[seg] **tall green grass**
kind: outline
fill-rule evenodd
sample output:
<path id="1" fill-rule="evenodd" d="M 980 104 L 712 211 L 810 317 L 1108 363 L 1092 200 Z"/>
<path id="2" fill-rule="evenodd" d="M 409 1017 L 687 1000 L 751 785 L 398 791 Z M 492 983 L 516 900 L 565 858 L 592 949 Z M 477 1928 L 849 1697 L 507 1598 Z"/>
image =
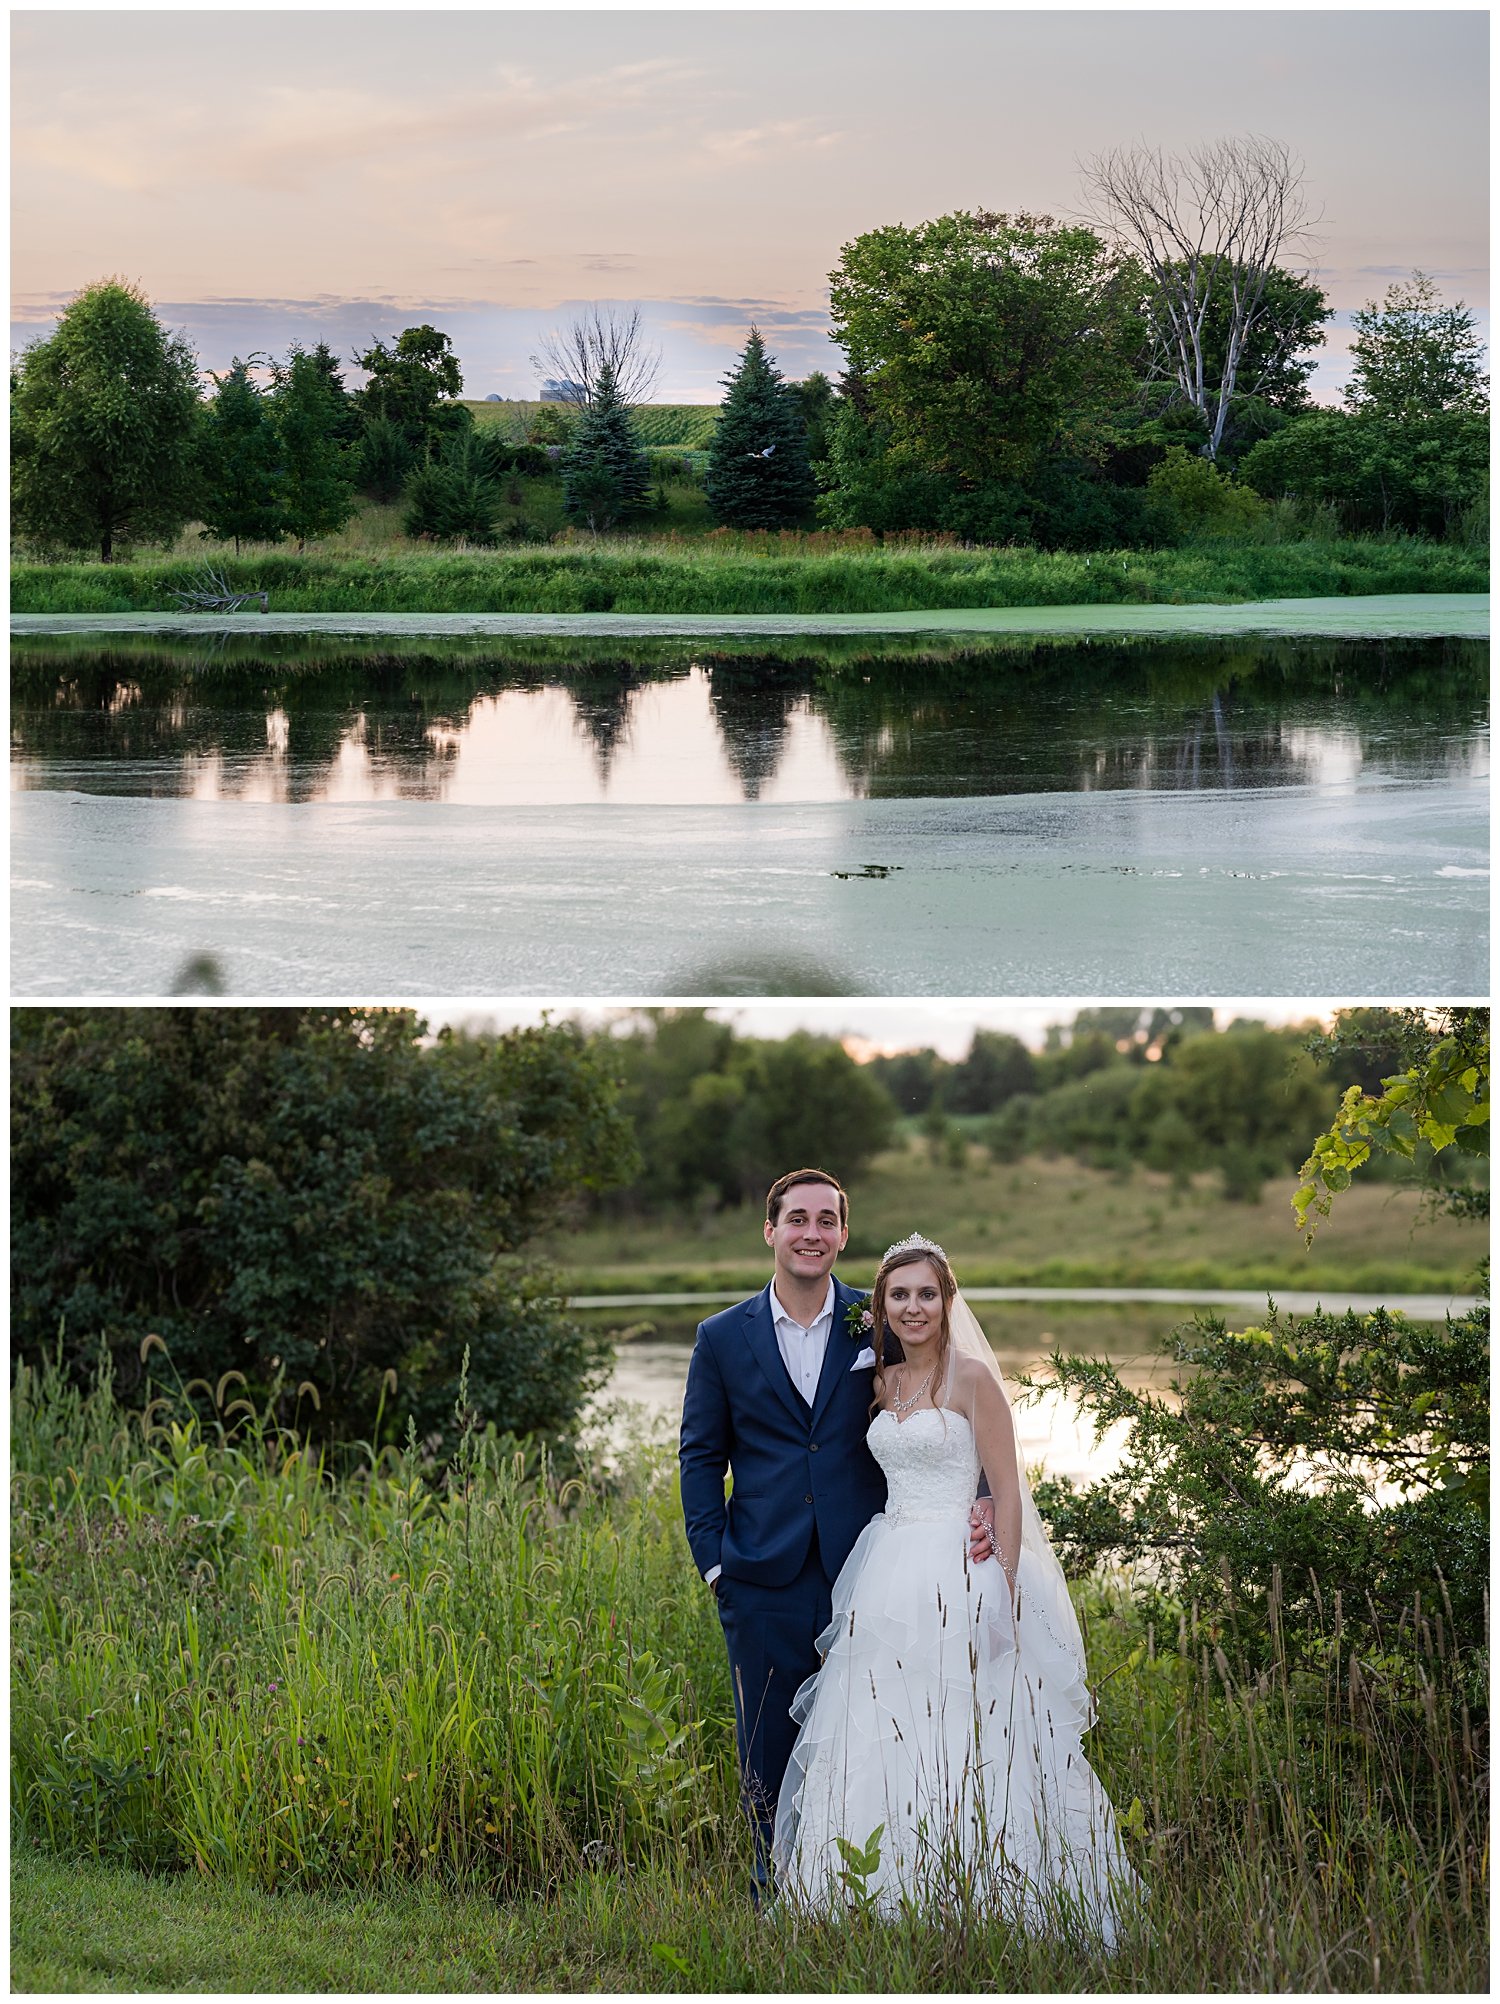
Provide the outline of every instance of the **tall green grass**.
<path id="1" fill-rule="evenodd" d="M 614 1474 L 561 1474 L 472 1441 L 441 1491 L 425 1478 L 418 1443 L 334 1475 L 285 1433 L 264 1436 L 231 1377 L 210 1392 L 207 1430 L 175 1410 L 125 1413 L 104 1381 L 87 1396 L 22 1367 L 13 1398 L 12 1740 L 17 1838 L 30 1853 L 189 1871 L 202 1881 L 318 1894 L 342 1887 L 401 1905 L 421 1886 L 460 1901 L 483 1889 L 501 1900 L 502 1980 L 527 1988 L 834 1989 L 1483 1989 L 1487 1830 L 1480 1725 L 1484 1667 L 1455 1660 L 1438 1587 L 1367 1661 L 1345 1645 L 1339 1588 L 1328 1582 L 1326 1632 L 1300 1669 L 1277 1636 L 1265 1661 L 1231 1661 L 1210 1618 L 1190 1607 L 1154 1627 L 1119 1586 L 1096 1581 L 1080 1592 L 1101 1713 L 1089 1750 L 1116 1802 L 1151 1908 L 1112 1960 L 1084 1941 L 1025 1939 L 983 1912 L 899 1923 L 754 1921 L 745 1893 L 747 1844 L 735 1804 L 727 1676 L 711 1603 L 691 1571 L 669 1472 L 644 1460 Z"/>
<path id="2" fill-rule="evenodd" d="M 1083 555 L 1015 548 L 892 547 L 855 536 L 770 534 L 600 541 L 597 545 L 454 552 L 402 550 L 339 555 L 271 549 L 218 562 L 234 589 L 268 591 L 274 611 L 755 614 L 889 612 L 949 608 L 1086 604 L 1239 602 L 1281 597 L 1482 591 L 1488 586 L 1485 554 L 1455 546 L 1379 540 L 1294 545 L 1254 543 Z M 11 571 L 13 612 L 177 611 L 170 589 L 188 583 L 193 566 L 184 559 L 158 557 L 126 563 L 16 563 Z"/>

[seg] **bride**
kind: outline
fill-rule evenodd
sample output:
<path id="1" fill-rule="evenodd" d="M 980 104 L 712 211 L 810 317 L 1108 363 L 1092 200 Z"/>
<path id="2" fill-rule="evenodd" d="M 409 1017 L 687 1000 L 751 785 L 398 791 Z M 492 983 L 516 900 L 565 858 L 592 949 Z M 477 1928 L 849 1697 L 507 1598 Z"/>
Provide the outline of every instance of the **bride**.
<path id="1" fill-rule="evenodd" d="M 800 1728 L 778 1801 L 774 1848 L 779 1888 L 792 1905 L 837 1912 L 848 1903 L 848 1862 L 840 1840 L 879 1861 L 858 1879 L 877 1908 L 984 1905 L 1036 1933 L 1072 1921 L 1113 1942 L 1136 1881 L 1120 1844 L 1109 1800 L 1081 1750 L 1092 1716 L 1080 1627 L 1024 1478 L 1009 1400 L 986 1338 L 961 1296 L 942 1248 L 917 1234 L 887 1250 L 872 1290 L 876 1407 L 866 1440 L 887 1479 L 888 1505 L 862 1532 L 833 1588 L 833 1619 L 817 1641 L 823 1665 L 798 1691 L 791 1710 Z M 977 1564 L 968 1557 L 968 1519 L 981 1467 L 995 1502 L 995 1556 Z"/>

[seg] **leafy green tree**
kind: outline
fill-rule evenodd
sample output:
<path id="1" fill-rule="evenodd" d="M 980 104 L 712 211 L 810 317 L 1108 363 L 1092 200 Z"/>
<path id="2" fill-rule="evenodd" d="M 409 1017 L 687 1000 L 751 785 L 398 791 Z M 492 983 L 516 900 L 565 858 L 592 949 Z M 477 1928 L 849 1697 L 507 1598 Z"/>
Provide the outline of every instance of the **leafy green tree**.
<path id="1" fill-rule="evenodd" d="M 933 1048 L 878 1055 L 870 1060 L 868 1069 L 885 1089 L 900 1112 L 907 1115 L 924 1113 L 939 1099 L 951 1067 Z"/>
<path id="2" fill-rule="evenodd" d="M 271 401 L 272 414 L 279 441 L 283 479 L 283 511 L 285 526 L 302 552 L 308 539 L 339 532 L 356 510 L 348 448 L 340 441 L 343 414 L 327 370 L 315 354 L 294 347 L 276 371 Z"/>
<path id="3" fill-rule="evenodd" d="M 1335 1197 L 1348 1188 L 1354 1175 L 1380 1153 L 1413 1162 L 1424 1147 L 1434 1158 L 1451 1148 L 1472 1163 L 1489 1157 L 1490 1073 L 1490 1023 L 1487 1009 L 1459 1008 L 1441 1011 L 1435 1025 L 1421 1011 L 1406 1011 L 1397 1031 L 1405 1066 L 1382 1080 L 1379 1094 L 1356 1082 L 1349 1086 L 1329 1127 L 1316 1137 L 1292 1202 L 1298 1224 L 1310 1241 L 1317 1226 L 1308 1217 L 1328 1217 Z M 1448 1206 L 1463 1215 L 1488 1216 L 1488 1191 L 1466 1182 L 1446 1192 Z M 1335 1037 L 1330 1050 L 1339 1050 L 1363 1031 L 1357 1022 Z"/>
<path id="4" fill-rule="evenodd" d="M 1445 307 L 1431 278 L 1415 270 L 1409 283 L 1393 282 L 1380 306 L 1372 301 L 1351 316 L 1355 334 L 1350 346 L 1354 367 L 1344 393 L 1350 410 L 1402 422 L 1426 420 L 1447 413 L 1478 415 L 1488 410 L 1488 379 L 1483 368 L 1485 351 L 1474 314 L 1461 302 Z"/>
<path id="5" fill-rule="evenodd" d="M 557 1433 L 572 1422 L 598 1360 L 590 1340 L 567 1320 L 544 1271 L 530 1265 L 531 1241 L 588 1193 L 608 1186 L 633 1166 L 628 1132 L 617 1111 L 609 1056 L 570 1028 L 547 1027 L 483 1040 L 427 1033 L 419 1018 L 399 1010 L 181 1008 L 23 1011 L 13 1016 L 13 1350 L 32 1359 L 57 1347 L 76 1378 L 86 1378 L 106 1345 L 123 1392 L 140 1390 L 143 1369 L 216 1384 L 227 1370 L 243 1372 L 256 1403 L 275 1396 L 288 1418 L 303 1380 L 315 1389 L 314 1427 L 332 1438 L 373 1437 L 383 1403 L 388 1430 L 407 1411 L 426 1429 L 452 1409 L 465 1346 L 470 1349 L 469 1402 L 503 1431 Z M 166 1343 L 169 1362 L 141 1350 L 151 1334 Z"/>
<path id="6" fill-rule="evenodd" d="M 1040 216 L 961 212 L 910 228 L 896 224 L 865 234 L 846 245 L 831 279 L 833 331 L 861 388 L 862 415 L 884 427 L 895 462 L 969 486 L 998 479 L 1027 480 L 1054 453 L 1093 458 L 1103 449 L 1110 410 L 1127 399 L 1142 335 L 1128 265 L 1091 230 Z"/>
<path id="7" fill-rule="evenodd" d="M 800 396 L 784 382 L 757 329 L 753 327 L 735 368 L 723 379 L 727 391 L 714 430 L 704 482 L 705 494 L 716 521 L 725 526 L 749 529 L 776 529 L 798 523 L 812 507 L 814 491 L 807 450 L 807 426 Z"/>
<path id="8" fill-rule="evenodd" d="M 759 1201 L 772 1180 L 787 1167 L 837 1154 L 830 1166 L 843 1178 L 857 1176 L 889 1141 L 896 1108 L 868 1067 L 857 1065 L 837 1040 L 797 1033 L 776 1041 L 743 1039 L 699 1010 L 668 1009 L 644 1012 L 640 1025 L 611 1044 L 622 1075 L 621 1106 L 634 1125 L 644 1167 L 631 1199 L 639 1209 L 703 1196 L 720 1205 Z"/>
<path id="9" fill-rule="evenodd" d="M 813 371 L 805 378 L 791 385 L 800 402 L 806 431 L 806 449 L 808 461 L 814 472 L 828 453 L 837 398 L 833 384 L 823 371 Z"/>
<path id="10" fill-rule="evenodd" d="M 1123 1458 L 1112 1474 L 1084 1489 L 1066 1479 L 1039 1484 L 1035 1496 L 1066 1566 L 1081 1569 L 1101 1562 L 1145 1564 L 1163 1589 L 1208 1611 L 1225 1649 L 1254 1665 L 1286 1647 L 1295 1655 L 1320 1655 L 1339 1634 L 1344 1647 L 1374 1655 L 1420 1604 L 1430 1613 L 1448 1613 L 1460 1649 L 1483 1649 L 1488 1581 L 1489 1348 L 1487 1306 L 1435 1328 L 1414 1325 L 1395 1313 L 1284 1316 L 1271 1311 L 1261 1326 L 1230 1334 L 1219 1317 L 1207 1317 L 1176 1335 L 1167 1354 L 1184 1368 L 1165 1395 L 1128 1389 L 1107 1362 L 1053 1354 L 1044 1383 L 1076 1400 L 1098 1429 L 1124 1423 Z"/>
<path id="11" fill-rule="evenodd" d="M 1341 1649 L 1388 1662 L 1388 1642 L 1406 1624 L 1440 1616 L 1448 1625 L 1445 1649 L 1476 1665 L 1486 1645 L 1488 1585 L 1489 1341 L 1487 1301 L 1436 1329 L 1388 1312 L 1281 1316 L 1270 1303 L 1263 1324 L 1233 1334 L 1214 1316 L 1176 1332 L 1167 1353 L 1185 1369 L 1164 1394 L 1128 1389 L 1110 1363 L 1054 1354 L 1042 1385 L 1076 1399 L 1099 1432 L 1123 1424 L 1125 1449 L 1113 1473 L 1084 1489 L 1067 1479 L 1038 1485 L 1037 1501 L 1067 1564 L 1145 1563 L 1151 1599 L 1165 1593 L 1205 1611 L 1218 1646 L 1244 1671 L 1279 1656 L 1319 1659 Z M 1354 1040 L 1397 1038 L 1412 1061 L 1376 1098 L 1351 1085 L 1333 1125 L 1318 1137 L 1296 1199 L 1298 1222 L 1329 1204 L 1377 1146 L 1411 1157 L 1424 1130 L 1438 1148 L 1488 1133 L 1488 1012 L 1361 1014 L 1314 1047 L 1325 1058 L 1345 1054 Z M 1245 1045 L 1235 1031 L 1189 1040 L 1172 1069 L 1216 1046 Z M 1241 1073 L 1239 1091 L 1257 1090 Z"/>
<path id="12" fill-rule="evenodd" d="M 472 416 L 457 400 L 462 394 L 463 376 L 449 336 L 427 323 L 403 330 L 389 347 L 384 340 L 373 340 L 369 349 L 352 357 L 356 365 L 367 372 L 368 381 L 358 395 L 362 416 L 367 420 L 382 419 L 400 428 L 415 458 L 425 458 L 443 437 L 472 425 Z"/>
<path id="13" fill-rule="evenodd" d="M 1021 1039 L 1003 1033 L 980 1029 L 975 1031 L 967 1056 L 950 1071 L 943 1085 L 942 1103 L 947 1111 L 957 1114 L 985 1114 L 998 1110 L 1014 1097 L 1033 1092 L 1036 1080 L 1036 1061 Z"/>
<path id="14" fill-rule="evenodd" d="M 87 286 L 67 306 L 53 335 L 33 343 L 21 355 L 13 373 L 11 419 L 13 521 L 18 532 L 45 548 L 96 549 L 107 563 L 121 542 L 173 540 L 195 509 L 194 444 L 199 407 L 196 359 L 185 341 L 166 332 L 143 294 L 119 280 Z"/>
<path id="15" fill-rule="evenodd" d="M 201 430 L 199 452 L 203 533 L 221 540 L 232 539 L 237 555 L 242 541 L 275 542 L 286 532 L 286 477 L 281 442 L 268 399 L 255 383 L 250 371 L 260 358 L 252 355 L 247 362 L 236 357 L 228 374 L 214 377 L 216 389 Z"/>
<path id="16" fill-rule="evenodd" d="M 1182 1044 L 1162 1063 L 1144 1066 L 1132 1104 L 1134 1116 L 1144 1133 L 1166 1114 L 1175 1115 L 1190 1138 L 1184 1168 L 1218 1167 L 1228 1198 L 1257 1201 L 1265 1181 L 1294 1169 L 1302 1151 L 1301 1136 L 1327 1116 L 1333 1090 L 1304 1051 L 1299 1034 L 1237 1023 L 1220 1035 L 1196 1037 Z"/>
<path id="17" fill-rule="evenodd" d="M 1266 515 L 1266 502 L 1252 489 L 1233 480 L 1216 463 L 1190 453 L 1180 444 L 1173 444 L 1147 478 L 1147 492 L 1178 535 L 1186 537 L 1242 536 Z"/>
<path id="18" fill-rule="evenodd" d="M 650 486 L 650 467 L 630 412 L 616 391 L 612 369 L 606 364 L 595 384 L 592 403 L 579 420 L 562 462 L 565 513 L 582 518 L 596 532 L 639 517 L 647 509 Z"/>
<path id="19" fill-rule="evenodd" d="M 1370 411 L 1309 413 L 1257 444 L 1240 463 L 1240 479 L 1262 495 L 1336 506 L 1347 530 L 1403 531 L 1435 536 L 1463 533 L 1467 522 L 1481 535 L 1488 492 L 1488 422 L 1481 414 L 1456 410 L 1400 421 Z"/>

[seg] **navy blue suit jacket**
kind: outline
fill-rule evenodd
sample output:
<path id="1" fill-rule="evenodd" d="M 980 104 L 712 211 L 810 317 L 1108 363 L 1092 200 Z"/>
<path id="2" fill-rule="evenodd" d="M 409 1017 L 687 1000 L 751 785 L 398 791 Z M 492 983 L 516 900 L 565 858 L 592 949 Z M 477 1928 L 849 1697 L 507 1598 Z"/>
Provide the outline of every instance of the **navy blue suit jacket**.
<path id="1" fill-rule="evenodd" d="M 870 1346 L 867 1333 L 852 1341 L 846 1321 L 849 1308 L 866 1297 L 835 1278 L 835 1306 L 820 1378 L 811 1408 L 793 1384 L 777 1347 L 768 1285 L 759 1294 L 702 1322 L 698 1329 L 687 1378 L 680 1438 L 681 1489 L 688 1540 L 700 1575 L 721 1564 L 726 1575 L 769 1587 L 784 1586 L 796 1578 L 806 1560 L 815 1526 L 822 1563 L 830 1578 L 836 1576 L 864 1525 L 886 1505 L 885 1477 L 865 1444 L 873 1395 L 873 1365 L 855 1368 L 855 1359 Z M 734 1489 L 726 1505 L 723 1482 L 732 1468 Z"/>

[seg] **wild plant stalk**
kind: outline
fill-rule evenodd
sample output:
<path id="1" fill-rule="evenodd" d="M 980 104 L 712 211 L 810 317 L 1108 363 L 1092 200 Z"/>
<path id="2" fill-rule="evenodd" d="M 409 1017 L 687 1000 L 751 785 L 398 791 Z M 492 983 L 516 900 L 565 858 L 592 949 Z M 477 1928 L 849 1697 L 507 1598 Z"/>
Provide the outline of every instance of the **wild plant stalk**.
<path id="1" fill-rule="evenodd" d="M 13 1400 L 12 1740 L 17 1838 L 30 1851 L 189 1870 L 203 1881 L 295 1888 L 485 1887 L 513 1901 L 511 1926 L 545 1967 L 606 1967 L 624 1988 L 1463 1989 L 1484 1987 L 1487 1838 L 1483 1663 L 1455 1657 L 1438 1585 L 1366 1659 L 1346 1646 L 1341 1590 L 1328 1583 L 1318 1647 L 1232 1663 L 1209 1616 L 1188 1607 L 1171 1634 L 1149 1625 L 1121 1584 L 1092 1583 L 1081 1594 L 1101 1712 L 1087 1749 L 1115 1804 L 1150 1906 L 1113 1958 L 1079 1940 L 1026 1938 L 988 1912 L 756 1925 L 747 1902 L 748 1848 L 738 1809 L 727 1675 L 715 1619 L 685 1553 L 671 1473 L 657 1460 L 567 1479 L 471 1433 L 440 1483 L 417 1447 L 363 1454 L 341 1475 L 248 1407 L 233 1376 L 198 1390 L 216 1417 L 205 1427 L 180 1406 L 126 1414 L 104 1375 L 88 1394 L 21 1366 Z"/>

